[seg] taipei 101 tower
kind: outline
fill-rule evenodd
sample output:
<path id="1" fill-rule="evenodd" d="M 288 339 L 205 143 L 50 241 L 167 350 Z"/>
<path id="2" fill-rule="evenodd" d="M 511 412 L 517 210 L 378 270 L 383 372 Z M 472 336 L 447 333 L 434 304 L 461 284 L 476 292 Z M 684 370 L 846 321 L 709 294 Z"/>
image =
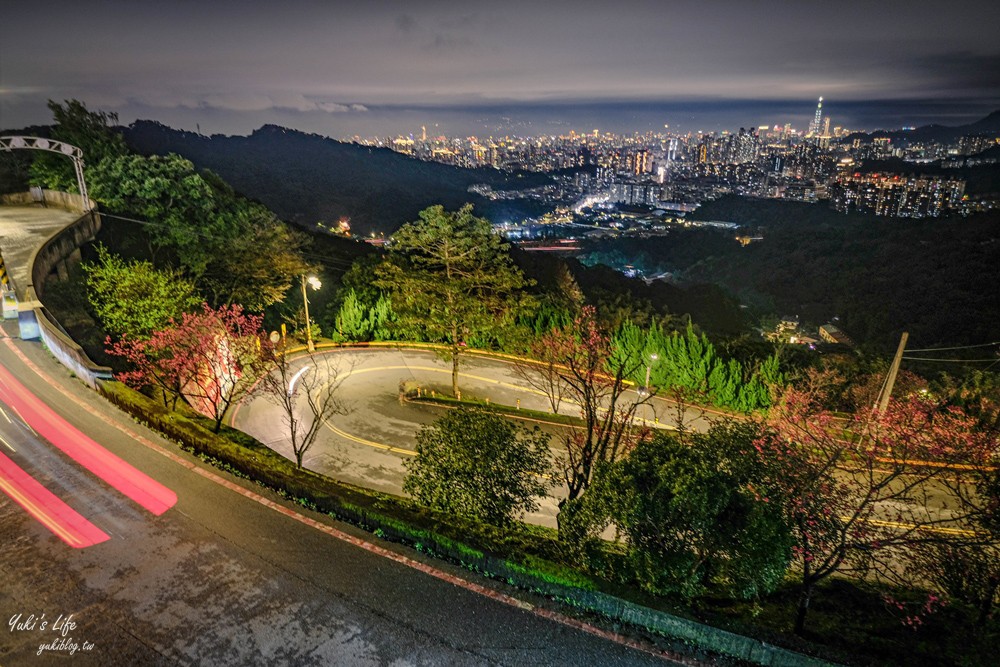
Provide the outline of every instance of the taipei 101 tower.
<path id="1" fill-rule="evenodd" d="M 822 118 L 822 106 L 823 98 L 820 96 L 813 121 L 810 123 L 807 136 L 817 136 L 820 132 L 822 125 L 821 126 Z"/>

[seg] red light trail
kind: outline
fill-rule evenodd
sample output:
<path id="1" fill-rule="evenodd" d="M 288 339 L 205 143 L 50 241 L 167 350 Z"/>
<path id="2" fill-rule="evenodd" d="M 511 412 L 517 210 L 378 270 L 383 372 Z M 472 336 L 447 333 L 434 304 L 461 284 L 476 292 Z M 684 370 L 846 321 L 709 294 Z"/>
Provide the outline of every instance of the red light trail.
<path id="1" fill-rule="evenodd" d="M 26 389 L 6 368 L 0 366 L 0 400 L 12 407 L 25 421 L 38 434 L 96 476 L 155 515 L 160 515 L 175 504 L 177 500 L 175 493 L 121 459 L 82 433 Z"/>
<path id="2" fill-rule="evenodd" d="M 5 455 L 0 452 L 0 490 L 22 507 L 34 518 L 72 548 L 82 548 L 106 541 L 110 537 L 86 519 L 34 479 Z"/>

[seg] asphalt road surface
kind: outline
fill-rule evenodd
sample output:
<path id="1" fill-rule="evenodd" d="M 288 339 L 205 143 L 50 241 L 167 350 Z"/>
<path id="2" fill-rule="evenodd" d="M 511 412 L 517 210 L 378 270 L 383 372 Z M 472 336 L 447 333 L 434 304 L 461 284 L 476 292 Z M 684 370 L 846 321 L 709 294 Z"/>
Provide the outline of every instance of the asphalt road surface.
<path id="1" fill-rule="evenodd" d="M 25 289 L 29 283 L 27 263 L 31 254 L 52 234 L 79 218 L 81 214 L 55 208 L 0 206 L 0 249 L 19 298 L 23 298 Z"/>
<path id="2" fill-rule="evenodd" d="M 321 350 L 310 356 L 301 356 L 292 361 L 292 375 L 307 367 L 309 373 L 332 374 L 343 380 L 338 392 L 350 406 L 349 414 L 332 416 L 302 460 L 305 468 L 357 485 L 400 495 L 405 472 L 402 461 L 414 455 L 415 435 L 421 425 L 433 422 L 447 408 L 400 402 L 398 390 L 401 382 L 414 380 L 425 390 L 451 396 L 451 364 L 442 360 L 432 351 L 397 348 Z M 461 360 L 459 384 L 464 398 L 489 399 L 492 403 L 550 412 L 545 394 L 526 385 L 509 362 L 480 356 L 467 355 Z M 290 459 L 294 459 L 282 410 L 265 396 L 254 396 L 235 411 L 231 421 L 235 427 L 250 434 Z M 655 427 L 676 422 L 676 410 L 667 402 L 657 397 L 648 405 L 639 406 L 637 416 Z M 524 517 L 528 522 L 554 527 L 558 497 L 565 491 L 557 487 L 549 498 L 542 499 L 539 510 Z M 702 410 L 690 409 L 684 418 L 685 426 L 701 429 L 707 428 L 709 415 Z M 557 456 L 563 427 L 542 425 L 542 429 L 554 434 L 551 443 Z M 564 400 L 559 412 L 579 417 L 579 407 Z"/>
<path id="3" fill-rule="evenodd" d="M 0 363 L 25 387 L 99 445 L 176 494 L 176 504 L 158 515 L 134 502 L 31 431 L 9 404 L 0 420 L 4 454 L 109 538 L 92 546 L 73 548 L 7 496 L 0 494 L 0 659 L 2 666 L 62 664 L 84 665 L 263 664 L 311 665 L 522 664 L 609 665 L 662 664 L 664 659 L 544 617 L 533 605 L 493 599 L 511 590 L 484 596 L 451 576 L 465 575 L 439 563 L 417 566 L 387 545 L 371 545 L 369 536 L 289 505 L 251 485 L 209 469 L 122 415 L 59 367 L 38 344 L 18 341 L 0 337 Z"/>
<path id="4" fill-rule="evenodd" d="M 321 350 L 312 355 L 302 355 L 291 362 L 293 374 L 309 367 L 308 373 L 334 374 L 343 379 L 339 392 L 352 408 L 349 414 L 332 416 L 302 460 L 304 467 L 352 484 L 401 495 L 405 471 L 403 461 L 414 456 L 415 435 L 421 425 L 434 421 L 448 408 L 401 402 L 398 397 L 400 382 L 411 381 L 439 394 L 451 395 L 451 366 L 431 351 L 401 348 L 345 349 Z M 465 355 L 460 366 L 459 384 L 465 398 L 489 399 L 495 403 L 549 412 L 548 399 L 539 391 L 525 385 L 510 362 L 482 356 Z M 264 397 L 256 395 L 234 412 L 231 423 L 294 461 L 281 409 Z M 649 405 L 640 406 L 636 415 L 654 427 L 675 427 L 679 418 L 686 428 L 704 431 L 720 413 L 690 406 L 681 415 L 667 398 L 656 396 Z M 942 484 L 936 480 L 924 486 L 927 497 L 926 509 L 937 519 L 954 516 L 954 502 Z M 541 501 L 538 511 L 525 515 L 525 521 L 555 528 L 558 498 L 565 493 L 564 487 L 557 486 Z M 898 515 L 908 516 L 909 509 L 888 503 L 878 514 L 891 525 Z M 554 434 L 551 443 L 556 457 L 559 453 L 559 441 L 566 427 L 543 425 L 542 429 Z M 564 400 L 559 412 L 578 416 L 578 407 Z M 919 509 L 914 516 L 925 516 Z M 942 530 L 953 530 L 948 524 Z"/>

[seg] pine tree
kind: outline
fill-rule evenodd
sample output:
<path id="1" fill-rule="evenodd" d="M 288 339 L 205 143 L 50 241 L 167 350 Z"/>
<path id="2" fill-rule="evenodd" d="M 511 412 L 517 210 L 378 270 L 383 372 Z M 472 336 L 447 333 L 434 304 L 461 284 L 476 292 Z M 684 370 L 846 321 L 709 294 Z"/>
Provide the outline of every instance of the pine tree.
<path id="1" fill-rule="evenodd" d="M 476 338 L 496 337 L 497 333 L 512 325 L 529 304 L 524 288 L 530 285 L 508 254 L 508 246 L 494 230 L 488 220 L 472 215 L 472 205 L 467 205 L 456 212 L 447 212 L 440 204 L 421 211 L 419 220 L 405 225 L 393 236 L 389 259 L 376 270 L 378 287 L 388 292 L 400 328 L 411 335 L 447 344 L 446 358 L 452 362 L 452 386 L 455 397 L 460 398 L 458 383 L 459 358 L 463 348 Z"/>

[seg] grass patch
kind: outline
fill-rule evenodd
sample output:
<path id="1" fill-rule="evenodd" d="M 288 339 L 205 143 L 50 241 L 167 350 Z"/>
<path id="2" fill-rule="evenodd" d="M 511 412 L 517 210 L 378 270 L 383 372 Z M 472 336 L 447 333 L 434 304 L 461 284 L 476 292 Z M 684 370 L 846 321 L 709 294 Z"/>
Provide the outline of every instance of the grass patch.
<path id="1" fill-rule="evenodd" d="M 556 414 L 505 405 L 477 399 L 457 399 L 448 396 L 439 395 L 433 396 L 410 397 L 406 400 L 412 403 L 438 406 L 451 408 L 464 407 L 485 409 L 508 417 L 525 419 L 570 426 L 585 426 L 585 422 L 580 418 L 568 415 Z"/>

